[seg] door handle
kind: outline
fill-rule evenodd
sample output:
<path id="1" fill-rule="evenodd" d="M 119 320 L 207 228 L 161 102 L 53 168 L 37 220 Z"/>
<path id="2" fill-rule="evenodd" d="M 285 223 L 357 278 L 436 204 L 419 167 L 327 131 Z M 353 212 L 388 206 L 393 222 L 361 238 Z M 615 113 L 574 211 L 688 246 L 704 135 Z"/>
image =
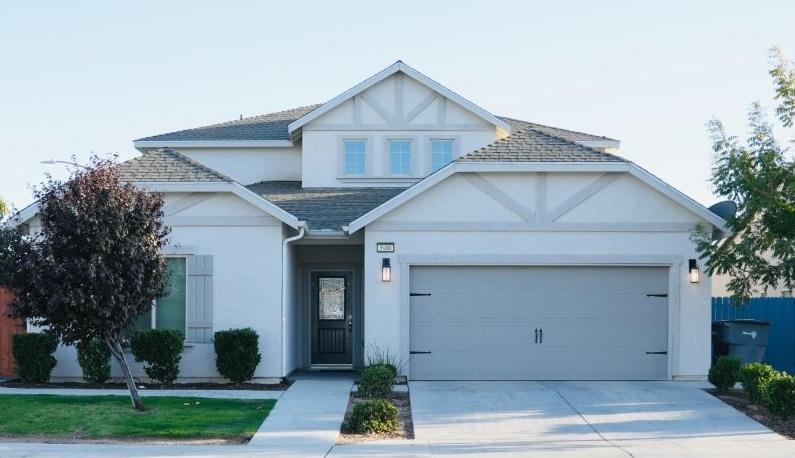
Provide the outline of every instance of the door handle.
<path id="1" fill-rule="evenodd" d="M 347 326 L 348 328 L 349 334 L 352 334 L 353 327 L 352 320 L 352 316 L 348 316 Z"/>

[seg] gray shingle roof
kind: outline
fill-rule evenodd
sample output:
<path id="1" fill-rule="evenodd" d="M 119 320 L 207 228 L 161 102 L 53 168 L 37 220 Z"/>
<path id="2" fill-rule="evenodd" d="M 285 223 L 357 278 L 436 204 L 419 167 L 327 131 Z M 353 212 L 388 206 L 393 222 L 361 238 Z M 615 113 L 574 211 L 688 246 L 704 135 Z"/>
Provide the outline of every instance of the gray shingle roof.
<path id="1" fill-rule="evenodd" d="M 567 140 L 576 142 L 583 141 L 612 141 L 617 142 L 617 140 L 604 136 L 600 136 L 554 127 L 534 123 L 506 117 L 498 116 L 503 121 L 511 125 L 512 130 L 520 130 L 530 128 L 542 132 L 547 133 L 553 136 Z"/>
<path id="2" fill-rule="evenodd" d="M 230 140 L 289 140 L 288 125 L 322 105 L 322 103 L 308 106 L 295 108 L 283 111 L 206 126 L 141 138 L 134 141 L 197 141 Z M 600 136 L 528 122 L 506 117 L 497 116 L 502 120 L 511 125 L 513 129 L 532 128 L 571 141 L 616 141 L 608 137 Z"/>
<path id="3" fill-rule="evenodd" d="M 525 126 L 512 131 L 510 135 L 461 157 L 456 161 L 465 162 L 575 162 L 626 162 L 623 158 L 607 153 L 603 153 L 597 150 L 554 135 L 551 132 Z"/>
<path id="4" fill-rule="evenodd" d="M 266 181 L 247 186 L 248 189 L 262 196 L 279 207 L 295 216 L 300 220 L 307 221 L 310 230 L 334 230 L 339 231 L 346 225 L 405 190 L 406 188 L 371 187 L 365 188 L 301 188 L 301 182 L 293 181 Z"/>
<path id="5" fill-rule="evenodd" d="M 232 180 L 220 173 L 193 160 L 182 154 L 167 148 L 152 150 L 118 165 L 122 180 L 133 182 L 228 182 Z"/>
<path id="6" fill-rule="evenodd" d="M 219 140 L 289 140 L 288 125 L 308 113 L 320 106 L 320 104 L 300 107 L 278 112 L 195 128 L 168 133 L 138 139 L 134 141 L 196 141 Z"/>

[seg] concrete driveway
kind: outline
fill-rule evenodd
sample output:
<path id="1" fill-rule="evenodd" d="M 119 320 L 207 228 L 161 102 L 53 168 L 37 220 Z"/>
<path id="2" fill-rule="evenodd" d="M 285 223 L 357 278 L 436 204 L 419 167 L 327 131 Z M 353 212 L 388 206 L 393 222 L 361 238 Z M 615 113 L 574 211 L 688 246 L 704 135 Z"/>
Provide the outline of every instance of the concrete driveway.
<path id="1" fill-rule="evenodd" d="M 785 439 L 703 391 L 703 384 L 660 382 L 412 382 L 410 386 L 413 418 L 417 443 L 427 443 L 432 454 L 478 454 L 544 456 L 750 456 L 795 456 L 795 442 Z"/>

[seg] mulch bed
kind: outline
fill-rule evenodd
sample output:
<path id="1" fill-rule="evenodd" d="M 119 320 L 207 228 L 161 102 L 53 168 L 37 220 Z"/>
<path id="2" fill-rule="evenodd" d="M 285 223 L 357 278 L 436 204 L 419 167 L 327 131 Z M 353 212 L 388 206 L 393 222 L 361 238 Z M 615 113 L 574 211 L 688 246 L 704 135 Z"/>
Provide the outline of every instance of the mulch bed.
<path id="1" fill-rule="evenodd" d="M 244 390 L 267 391 L 281 391 L 287 389 L 292 382 L 288 381 L 284 381 L 278 384 L 269 384 L 247 383 L 240 384 L 226 383 L 178 383 L 167 385 L 152 383 L 137 383 L 138 389 L 149 390 Z M 127 389 L 127 385 L 123 383 L 108 383 L 100 384 L 77 382 L 57 382 L 41 384 L 33 384 L 25 383 L 18 379 L 14 379 L 0 383 L 0 387 L 11 388 L 57 388 L 80 389 Z"/>
<path id="2" fill-rule="evenodd" d="M 727 395 L 719 394 L 713 389 L 708 389 L 707 391 L 714 396 L 777 433 L 790 439 L 795 439 L 795 417 L 784 420 L 769 411 L 766 407 L 754 404 L 742 390 L 732 389 Z"/>
<path id="3" fill-rule="evenodd" d="M 347 425 L 351 414 L 355 405 L 366 400 L 365 398 L 358 397 L 352 392 L 346 412 L 340 434 L 337 440 L 337 444 L 346 444 L 376 440 L 387 439 L 414 439 L 414 434 L 410 403 L 410 397 L 408 392 L 401 392 L 399 393 L 393 393 L 390 399 L 397 408 L 398 412 L 398 427 L 396 431 L 389 433 L 381 433 L 363 434 L 355 433 L 347 429 Z"/>

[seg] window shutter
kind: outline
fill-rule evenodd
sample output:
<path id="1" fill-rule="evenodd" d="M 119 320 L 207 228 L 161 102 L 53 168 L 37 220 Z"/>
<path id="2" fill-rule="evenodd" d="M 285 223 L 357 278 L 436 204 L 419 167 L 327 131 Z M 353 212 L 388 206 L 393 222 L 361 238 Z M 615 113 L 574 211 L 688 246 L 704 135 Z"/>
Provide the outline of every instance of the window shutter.
<path id="1" fill-rule="evenodd" d="M 213 298 L 213 255 L 193 255 L 187 257 L 188 292 L 187 321 L 187 331 L 186 342 L 199 343 L 211 342 L 212 338 Z"/>

